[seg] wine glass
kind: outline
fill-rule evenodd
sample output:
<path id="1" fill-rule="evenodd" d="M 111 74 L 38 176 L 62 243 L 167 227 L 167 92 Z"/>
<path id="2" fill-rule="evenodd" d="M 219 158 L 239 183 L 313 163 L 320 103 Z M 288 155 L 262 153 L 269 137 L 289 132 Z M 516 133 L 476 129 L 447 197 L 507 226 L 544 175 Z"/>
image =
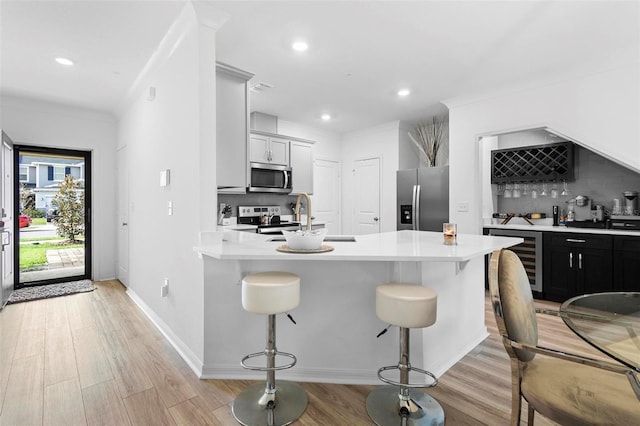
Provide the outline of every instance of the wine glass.
<path id="1" fill-rule="evenodd" d="M 552 184 L 551 194 L 551 198 L 558 198 L 558 191 L 557 184 L 555 183 Z"/>
<path id="2" fill-rule="evenodd" d="M 512 188 L 510 184 L 506 184 L 505 187 L 504 194 L 504 198 L 511 198 L 512 196 Z"/>
<path id="3" fill-rule="evenodd" d="M 519 183 L 515 183 L 513 189 L 513 197 L 516 198 L 520 198 L 521 196 L 521 192 L 520 185 Z"/>
<path id="4" fill-rule="evenodd" d="M 531 198 L 533 199 L 537 199 L 538 197 L 538 195 L 537 184 L 533 184 L 533 186 L 531 192 Z"/>
<path id="5" fill-rule="evenodd" d="M 542 191 L 540 192 L 540 196 L 544 196 L 543 197 L 548 195 L 547 186 L 546 181 L 542 186 Z"/>
<path id="6" fill-rule="evenodd" d="M 563 196 L 570 196 L 571 194 L 571 193 L 568 189 L 566 180 L 563 180 L 563 189 L 560 195 Z"/>

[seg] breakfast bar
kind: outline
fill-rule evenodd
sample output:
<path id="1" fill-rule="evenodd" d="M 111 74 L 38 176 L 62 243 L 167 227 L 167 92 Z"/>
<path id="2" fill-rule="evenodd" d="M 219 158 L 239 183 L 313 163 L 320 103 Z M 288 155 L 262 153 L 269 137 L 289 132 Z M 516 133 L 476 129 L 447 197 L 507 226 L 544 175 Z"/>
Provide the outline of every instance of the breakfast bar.
<path id="1" fill-rule="evenodd" d="M 204 299 L 205 314 L 203 378 L 260 379 L 260 375 L 241 368 L 240 361 L 244 354 L 254 352 L 265 337 L 264 323 L 242 309 L 240 284 L 243 276 L 263 271 L 285 271 L 299 275 L 301 279 L 301 303 L 291 314 L 297 325 L 281 317 L 278 332 L 278 349 L 297 354 L 298 360 L 297 368 L 281 372 L 283 377 L 299 381 L 377 384 L 377 368 L 397 358 L 398 329 L 392 328 L 380 338 L 375 337 L 387 326 L 377 318 L 375 310 L 375 287 L 385 282 L 403 282 L 421 284 L 434 289 L 438 294 L 437 319 L 433 326 L 414 334 L 411 345 L 413 363 L 439 376 L 488 336 L 484 321 L 484 256 L 499 248 L 504 248 L 523 242 L 518 238 L 458 234 L 457 245 L 444 245 L 442 232 L 399 231 L 349 237 L 328 235 L 323 242 L 334 250 L 320 253 L 289 253 L 276 250 L 285 243 L 274 236 L 231 231 L 202 233 L 200 246 L 194 249 L 202 256 L 205 282 Z"/>

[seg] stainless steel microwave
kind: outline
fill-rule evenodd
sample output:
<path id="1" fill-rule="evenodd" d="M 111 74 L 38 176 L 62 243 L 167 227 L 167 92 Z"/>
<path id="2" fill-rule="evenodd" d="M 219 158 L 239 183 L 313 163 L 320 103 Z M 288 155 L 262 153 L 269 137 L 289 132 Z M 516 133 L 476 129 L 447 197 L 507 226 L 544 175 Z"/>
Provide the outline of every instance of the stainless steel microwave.
<path id="1" fill-rule="evenodd" d="M 248 188 L 248 192 L 261 192 L 284 193 L 290 193 L 292 190 L 292 169 L 288 166 L 250 162 L 250 184 Z"/>

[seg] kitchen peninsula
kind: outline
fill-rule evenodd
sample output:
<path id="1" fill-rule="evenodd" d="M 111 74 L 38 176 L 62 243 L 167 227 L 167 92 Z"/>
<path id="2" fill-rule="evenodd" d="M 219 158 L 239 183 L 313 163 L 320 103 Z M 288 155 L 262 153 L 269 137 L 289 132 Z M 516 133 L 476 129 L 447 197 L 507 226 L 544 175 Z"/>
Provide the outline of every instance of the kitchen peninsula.
<path id="1" fill-rule="evenodd" d="M 413 330 L 411 336 L 412 364 L 441 375 L 487 336 L 484 320 L 484 257 L 495 249 L 508 247 L 523 242 L 520 238 L 498 237 L 474 235 L 458 235 L 458 246 L 444 246 L 441 232 L 402 231 L 355 236 L 355 241 L 334 241 L 328 235 L 324 243 L 334 247 L 334 251 L 311 254 L 283 253 L 276 250 L 284 242 L 272 240 L 274 236 L 228 231 L 202 234 L 202 246 L 194 248 L 203 258 L 205 288 L 204 360 L 202 378 L 262 378 L 259 374 L 242 369 L 239 364 L 242 357 L 263 347 L 266 336 L 263 318 L 244 311 L 241 304 L 241 281 L 243 276 L 261 271 L 280 270 L 298 274 L 301 278 L 301 305 L 291 313 L 298 324 L 291 323 L 285 315 L 278 318 L 278 349 L 296 354 L 298 362 L 295 368 L 279 372 L 279 376 L 301 381 L 344 383 L 377 383 L 376 370 L 397 360 L 398 329 L 392 328 L 377 340 L 376 336 L 386 325 L 375 316 L 375 287 L 383 282 L 398 281 L 421 284 L 435 289 L 438 294 L 438 311 L 436 325 L 423 330 Z"/>

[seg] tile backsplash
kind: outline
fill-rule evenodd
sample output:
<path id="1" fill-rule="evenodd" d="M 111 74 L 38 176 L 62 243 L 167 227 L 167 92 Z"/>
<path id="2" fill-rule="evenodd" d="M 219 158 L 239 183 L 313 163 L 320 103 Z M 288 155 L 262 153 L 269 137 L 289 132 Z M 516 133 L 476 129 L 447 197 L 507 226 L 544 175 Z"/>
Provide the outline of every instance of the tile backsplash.
<path id="1" fill-rule="evenodd" d="M 249 193 L 236 195 L 226 194 L 218 194 L 218 204 L 225 203 L 231 205 L 232 209 L 231 217 L 238 217 L 238 205 L 249 206 L 265 206 L 270 205 L 279 206 L 282 215 L 292 215 L 293 211 L 290 207 L 291 203 L 295 204 L 298 195 L 296 195 L 261 193 Z M 302 201 L 303 206 L 306 207 L 306 202 Z M 303 208 L 303 213 L 307 210 Z"/>

